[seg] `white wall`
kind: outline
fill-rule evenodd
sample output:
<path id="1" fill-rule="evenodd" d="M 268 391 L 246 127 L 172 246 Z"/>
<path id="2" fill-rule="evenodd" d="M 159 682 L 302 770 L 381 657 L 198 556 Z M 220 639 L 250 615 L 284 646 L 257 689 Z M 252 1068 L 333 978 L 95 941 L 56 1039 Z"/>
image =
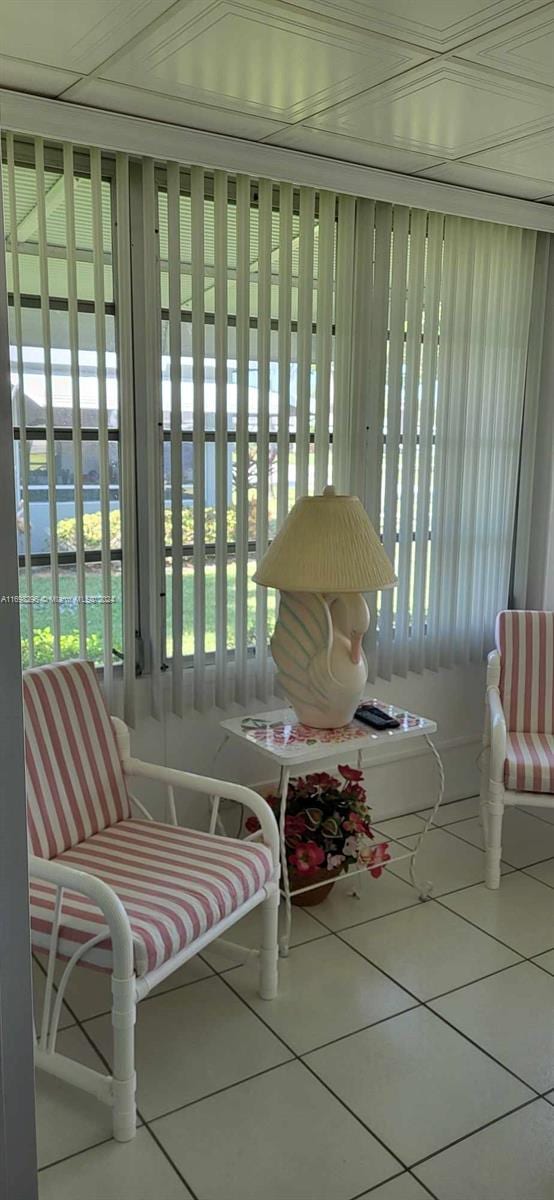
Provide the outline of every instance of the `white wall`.
<path id="1" fill-rule="evenodd" d="M 475 794 L 479 787 L 477 761 L 480 747 L 484 690 L 484 667 L 468 666 L 394 679 L 391 683 L 377 682 L 375 691 L 381 699 L 434 719 L 439 727 L 435 741 L 442 755 L 446 770 L 446 799 L 454 799 Z M 148 680 L 138 681 L 140 715 L 132 735 L 133 753 L 140 757 L 175 767 L 213 775 L 255 786 L 263 782 L 273 782 L 276 776 L 269 759 L 243 744 L 229 742 L 224 746 L 220 720 L 243 711 L 233 706 L 226 712 L 215 710 L 206 714 L 189 713 L 181 719 L 169 714 L 162 723 L 144 715 L 148 705 Z M 413 811 L 431 804 L 436 796 L 437 778 L 433 757 L 422 741 L 407 744 L 400 759 L 374 767 L 366 776 L 369 799 L 376 817 Z M 181 814 L 190 822 L 203 824 L 205 809 L 201 801 L 188 801 Z M 269 704 L 253 703 L 248 711 L 254 714 L 283 704 L 277 700 Z M 157 789 L 136 788 L 137 795 L 159 802 Z"/>

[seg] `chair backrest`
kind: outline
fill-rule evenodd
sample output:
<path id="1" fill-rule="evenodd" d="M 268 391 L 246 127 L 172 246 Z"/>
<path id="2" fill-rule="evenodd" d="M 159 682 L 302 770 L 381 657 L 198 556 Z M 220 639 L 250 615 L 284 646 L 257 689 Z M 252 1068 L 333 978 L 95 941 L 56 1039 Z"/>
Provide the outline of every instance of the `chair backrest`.
<path id="1" fill-rule="evenodd" d="M 92 664 L 84 661 L 72 661 L 30 669 L 23 674 L 28 830 L 33 853 L 44 858 L 53 858 L 88 837 L 130 815 L 130 806 L 114 733 L 105 701 Z"/>
<path id="2" fill-rule="evenodd" d="M 501 661 L 500 692 L 508 731 L 554 733 L 554 613 L 539 611 L 503 611 L 498 614 L 496 628 L 496 642 Z"/>

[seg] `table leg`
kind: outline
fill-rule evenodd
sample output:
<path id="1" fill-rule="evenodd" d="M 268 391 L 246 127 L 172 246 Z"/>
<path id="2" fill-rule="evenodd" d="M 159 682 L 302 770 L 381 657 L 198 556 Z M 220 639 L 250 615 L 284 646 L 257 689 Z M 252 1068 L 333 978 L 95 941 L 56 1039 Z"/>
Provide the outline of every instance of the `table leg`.
<path id="1" fill-rule="evenodd" d="M 432 823 L 442 801 L 444 794 L 445 780 L 444 769 L 440 755 L 429 736 L 425 734 L 425 739 L 436 761 L 439 773 L 439 787 L 437 799 L 418 838 L 409 866 L 410 882 L 418 891 L 420 900 L 425 901 L 432 897 L 433 889 L 433 882 L 428 880 L 421 881 L 416 874 L 416 858 L 426 833 Z"/>
<path id="2" fill-rule="evenodd" d="M 281 799 L 279 821 L 281 860 L 281 874 L 285 911 L 283 931 L 279 944 L 279 950 L 281 957 L 287 957 L 289 952 L 292 917 L 292 911 L 289 879 L 287 862 L 285 836 L 285 820 L 290 772 L 288 767 L 282 766 L 280 773 L 279 787 Z"/>

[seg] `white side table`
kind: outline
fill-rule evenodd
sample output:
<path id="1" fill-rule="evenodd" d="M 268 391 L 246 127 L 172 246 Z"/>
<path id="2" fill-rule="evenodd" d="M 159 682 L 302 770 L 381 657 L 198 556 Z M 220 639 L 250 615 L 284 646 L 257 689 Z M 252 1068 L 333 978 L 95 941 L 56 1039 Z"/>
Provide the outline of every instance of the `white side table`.
<path id="1" fill-rule="evenodd" d="M 282 886 L 286 909 L 285 929 L 280 945 L 281 955 L 286 956 L 289 950 L 291 919 L 291 895 L 323 886 L 321 882 L 290 892 L 285 845 L 285 814 L 290 776 L 311 763 L 332 759 L 336 764 L 355 754 L 359 770 L 379 764 L 384 752 L 415 738 L 424 738 L 438 765 L 439 783 L 437 799 L 414 848 L 379 865 L 385 869 L 400 861 L 409 859 L 411 884 L 419 890 L 421 899 L 429 898 L 433 884 L 418 881 L 416 875 L 416 859 L 424 836 L 442 800 L 444 791 L 444 773 L 441 759 L 429 736 L 438 728 L 433 721 L 372 699 L 386 713 L 394 716 L 401 722 L 398 728 L 380 732 L 357 721 L 337 730 L 319 730 L 299 723 L 292 709 L 285 708 L 266 713 L 229 719 L 221 723 L 226 735 L 256 748 L 279 765 L 280 819 Z M 333 881 L 338 884 L 362 872 L 367 874 L 367 865 L 341 874 Z M 218 820 L 216 807 L 212 813 L 212 826 Z"/>

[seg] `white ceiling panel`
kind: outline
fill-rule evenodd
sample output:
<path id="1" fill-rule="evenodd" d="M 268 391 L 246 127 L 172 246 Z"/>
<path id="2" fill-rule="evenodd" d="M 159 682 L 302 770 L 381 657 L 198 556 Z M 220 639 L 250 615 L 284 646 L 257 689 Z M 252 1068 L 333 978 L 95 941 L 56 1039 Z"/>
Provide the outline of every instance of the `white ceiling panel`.
<path id="1" fill-rule="evenodd" d="M 40 63 L 60 66 L 80 72 L 91 71 L 153 21 L 165 10 L 172 6 L 173 0 L 6 0 L 1 5 L 1 43 L 3 52 Z"/>
<path id="2" fill-rule="evenodd" d="M 471 157 L 471 162 L 483 166 L 490 167 L 495 170 L 508 172 L 545 180 L 554 183 L 554 127 L 536 134 L 487 151 Z"/>
<path id="3" fill-rule="evenodd" d="M 280 128 L 280 123 L 260 116 L 200 104 L 89 76 L 68 89 L 62 99 L 112 111 L 226 135 L 260 140 Z"/>
<path id="4" fill-rule="evenodd" d="M 545 180 L 531 179 L 525 176 L 498 171 L 464 162 L 456 161 L 428 168 L 418 173 L 423 177 L 459 186 L 527 199 L 535 200 L 544 197 Z"/>
<path id="5" fill-rule="evenodd" d="M 529 84 L 452 59 L 441 59 L 409 71 L 397 80 L 392 80 L 311 119 L 310 124 L 336 132 L 446 159 L 472 155 L 493 144 L 523 136 L 545 127 L 554 120 L 554 90 L 535 84 Z"/>
<path id="6" fill-rule="evenodd" d="M 63 90 L 71 85 L 79 76 L 74 73 L 54 67 L 33 64 L 21 59 L 9 57 L 0 53 L 0 87 L 4 88 L 20 90 L 45 96 L 58 96 Z"/>
<path id="7" fill-rule="evenodd" d="M 437 51 L 447 51 L 534 10 L 540 8 L 545 0 L 477 0 L 340 0 L 340 13 L 343 20 Z M 303 0 L 303 7 L 322 14 L 337 12 L 337 0 Z"/>
<path id="8" fill-rule="evenodd" d="M 530 80 L 554 84 L 554 2 L 536 12 L 486 36 L 457 51 L 458 55 L 474 62 L 502 70 Z"/>
<path id="9" fill-rule="evenodd" d="M 300 151 L 407 174 L 415 173 L 432 164 L 438 164 L 440 160 L 429 156 L 341 135 L 313 128 L 306 124 L 285 127 L 264 140 L 271 144 L 295 149 Z"/>
<path id="10" fill-rule="evenodd" d="M 321 18 L 300 8 L 270 0 L 192 0 L 175 6 L 162 20 L 105 64 L 100 73 L 102 77 L 125 83 L 141 82 L 141 87 L 199 102 L 260 114 L 283 122 L 299 120 L 428 59 L 430 53 L 353 28 L 339 20 Z"/>

